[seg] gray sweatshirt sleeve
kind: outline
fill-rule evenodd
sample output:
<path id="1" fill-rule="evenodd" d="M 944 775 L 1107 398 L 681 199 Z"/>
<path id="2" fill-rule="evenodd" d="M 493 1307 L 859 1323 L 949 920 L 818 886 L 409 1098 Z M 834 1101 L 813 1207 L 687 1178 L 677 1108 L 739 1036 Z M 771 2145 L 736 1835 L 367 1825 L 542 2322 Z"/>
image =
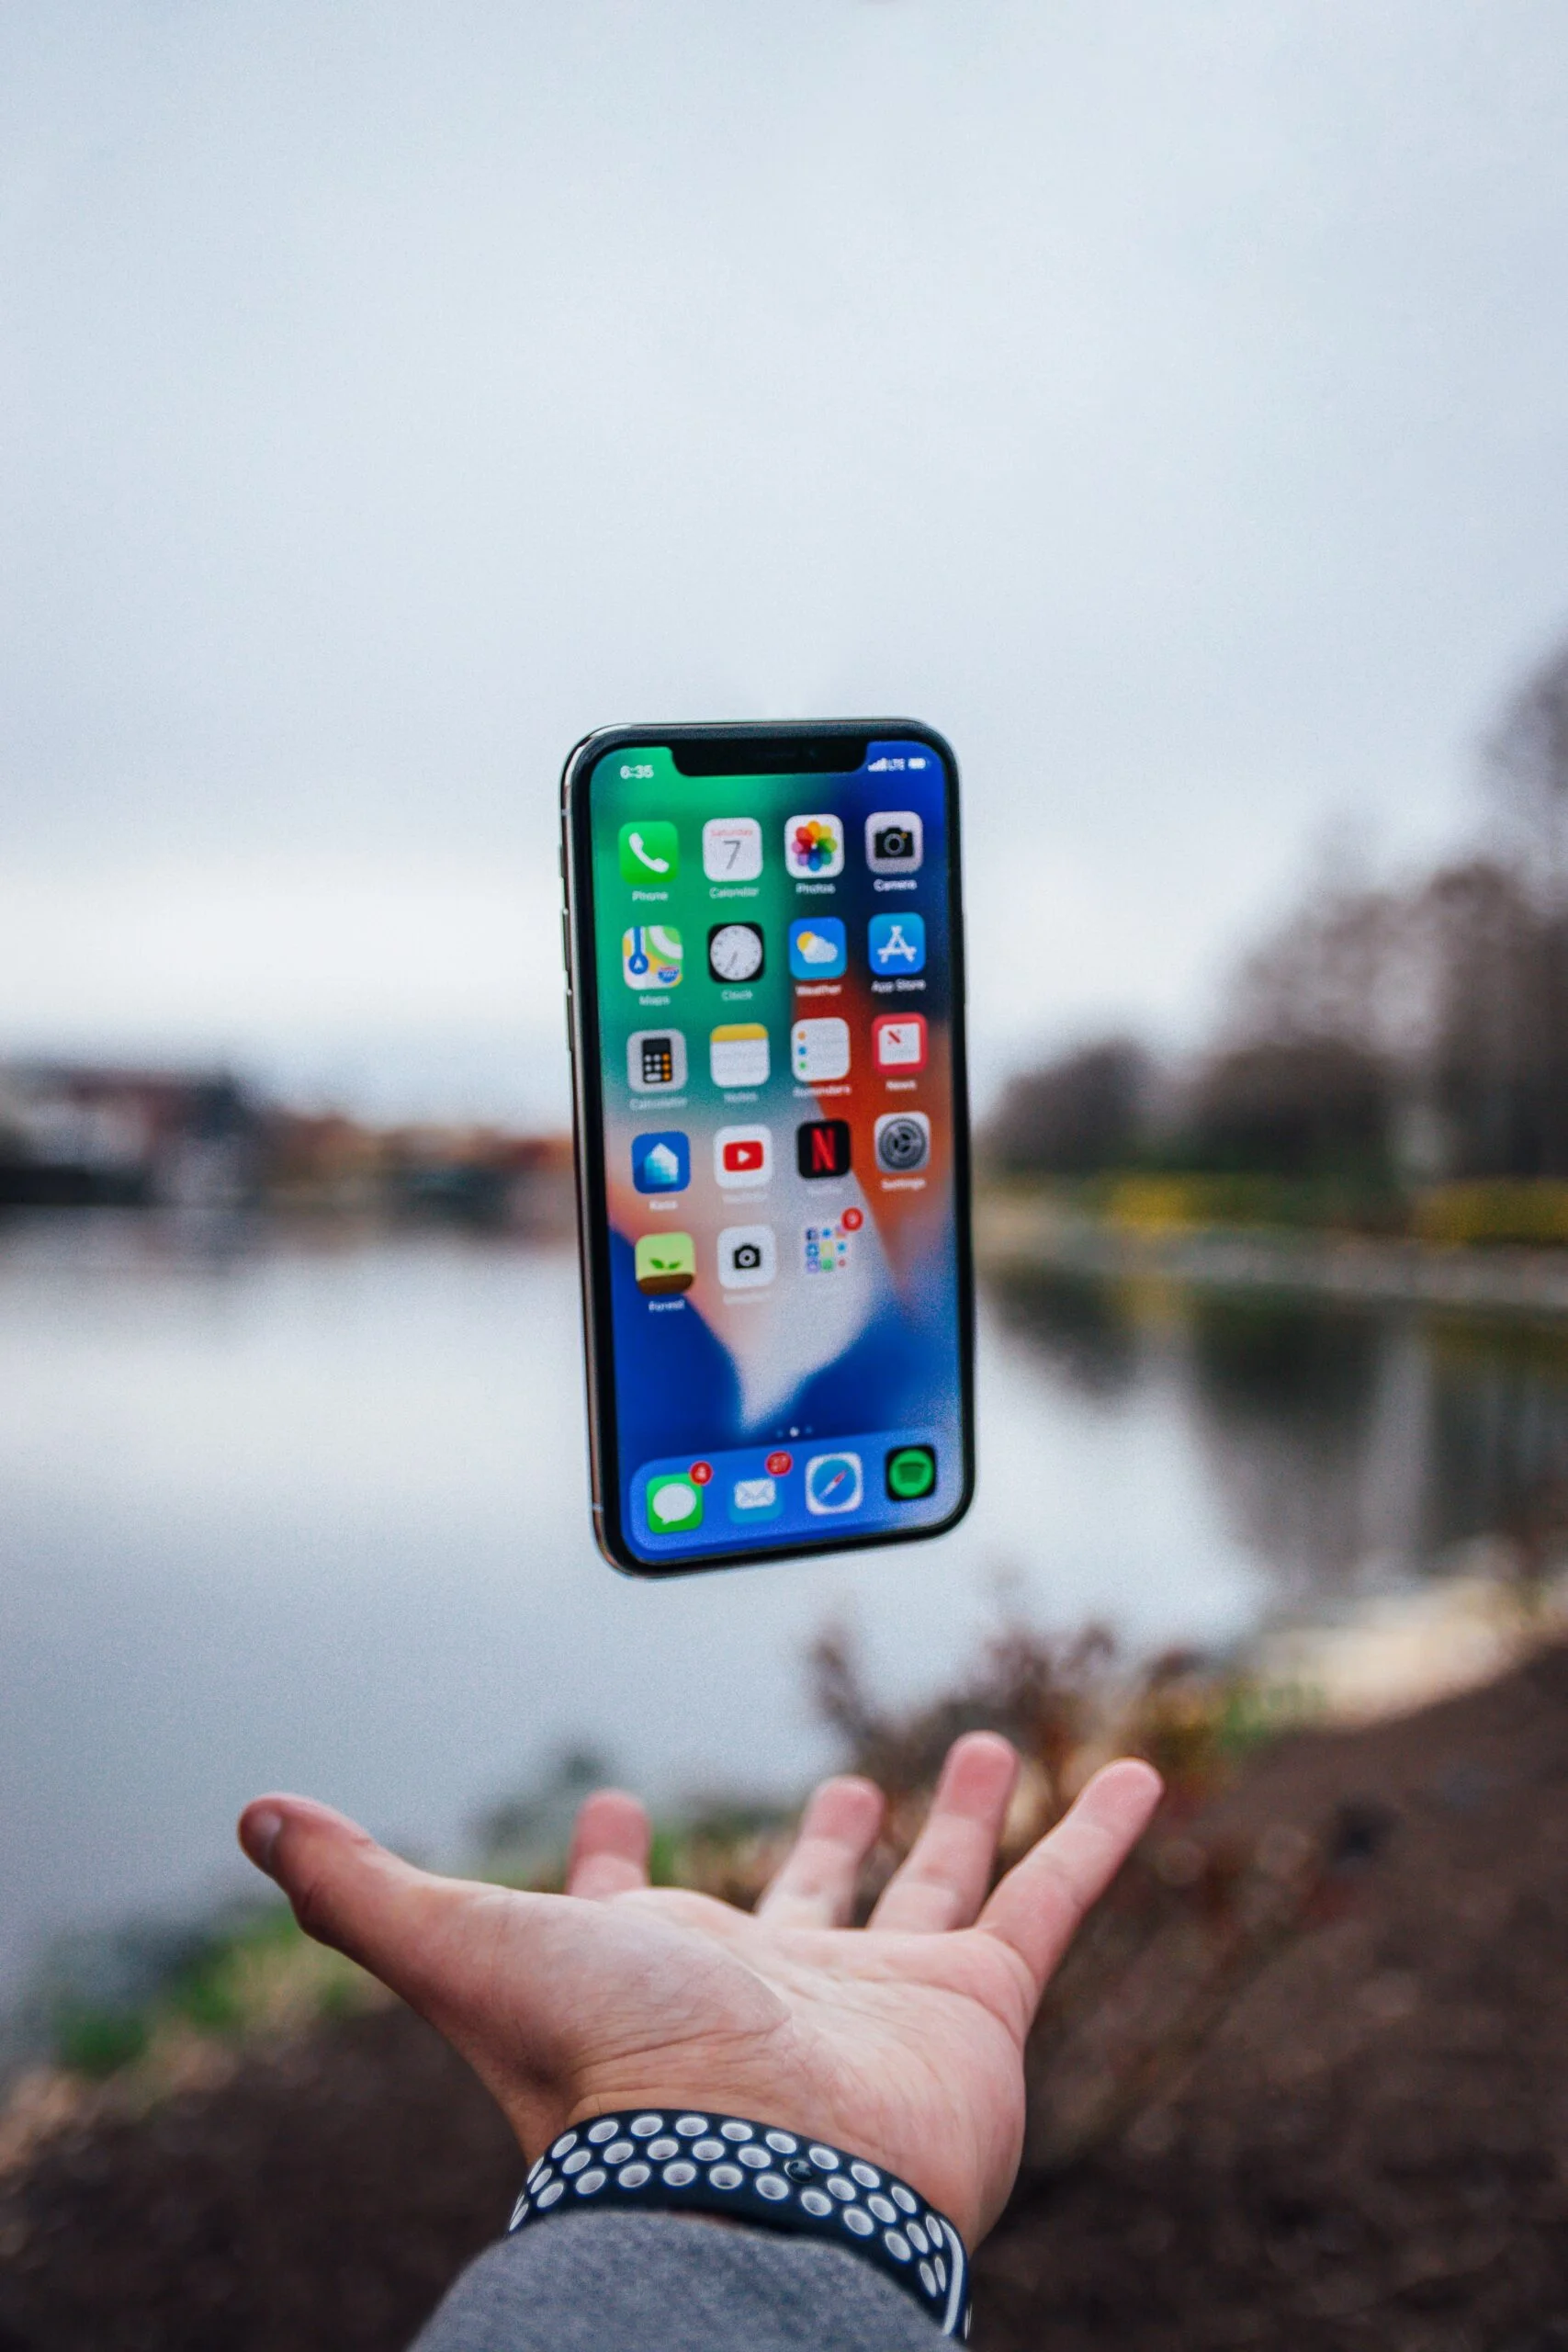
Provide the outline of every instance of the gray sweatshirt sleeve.
<path id="1" fill-rule="evenodd" d="M 479 2257 L 458 2279 L 416 2341 L 412 2352 L 932 2352 L 943 2339 L 916 2302 L 857 2256 L 807 2238 L 758 2229 L 712 2225 L 679 2215 L 596 2213 L 563 2218 L 505 2239 Z"/>

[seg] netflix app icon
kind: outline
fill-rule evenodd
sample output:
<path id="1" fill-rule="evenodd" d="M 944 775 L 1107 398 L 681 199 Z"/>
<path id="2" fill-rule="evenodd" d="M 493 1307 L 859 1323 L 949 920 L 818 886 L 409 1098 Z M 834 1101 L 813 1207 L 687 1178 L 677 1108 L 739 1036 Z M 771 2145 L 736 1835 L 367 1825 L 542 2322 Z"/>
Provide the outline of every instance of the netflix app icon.
<path id="1" fill-rule="evenodd" d="M 797 1128 L 797 1164 L 799 1175 L 807 1179 L 847 1176 L 851 1168 L 851 1130 L 849 1123 L 839 1118 L 801 1124 Z"/>

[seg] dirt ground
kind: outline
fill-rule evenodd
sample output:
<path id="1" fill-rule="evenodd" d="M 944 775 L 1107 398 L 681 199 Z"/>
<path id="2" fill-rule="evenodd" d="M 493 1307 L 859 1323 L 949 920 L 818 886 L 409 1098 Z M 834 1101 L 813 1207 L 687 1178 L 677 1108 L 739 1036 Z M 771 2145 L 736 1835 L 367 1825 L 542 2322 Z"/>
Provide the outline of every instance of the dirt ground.
<path id="1" fill-rule="evenodd" d="M 1491 1688 L 1365 1732 L 1300 1736 L 1271 1750 L 1191 1830 L 1210 1846 L 1334 1828 L 1334 1895 L 1255 1971 L 1174 2074 L 1155 2072 L 1151 2097 L 1069 2160 L 1036 2165 L 978 2258 L 976 2343 L 986 2352 L 1188 2352 L 1252 2345 L 1325 2352 L 1568 2352 L 1568 1653 L 1551 1652 Z M 521 2168 L 501 2118 L 457 2062 L 412 2018 L 393 2010 L 347 2020 L 283 2052 L 251 2057 L 223 2087 L 174 2098 L 144 2119 L 70 2130 L 0 2186 L 0 2352 L 398 2352 L 458 2267 L 501 2225 Z"/>

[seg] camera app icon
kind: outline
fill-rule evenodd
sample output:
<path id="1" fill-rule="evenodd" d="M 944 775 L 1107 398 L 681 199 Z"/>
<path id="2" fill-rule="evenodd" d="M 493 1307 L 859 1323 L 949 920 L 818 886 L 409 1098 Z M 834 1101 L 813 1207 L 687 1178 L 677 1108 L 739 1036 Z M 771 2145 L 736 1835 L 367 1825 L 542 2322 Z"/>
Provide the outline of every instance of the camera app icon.
<path id="1" fill-rule="evenodd" d="M 717 1238 L 717 1269 L 721 1285 L 728 1290 L 764 1287 L 774 1280 L 777 1269 L 776 1241 L 773 1228 L 764 1226 L 726 1227 Z"/>
<path id="2" fill-rule="evenodd" d="M 923 856 L 923 822 L 917 811 L 875 811 L 865 820 L 865 853 L 868 868 L 877 874 L 911 875 L 920 867 Z"/>

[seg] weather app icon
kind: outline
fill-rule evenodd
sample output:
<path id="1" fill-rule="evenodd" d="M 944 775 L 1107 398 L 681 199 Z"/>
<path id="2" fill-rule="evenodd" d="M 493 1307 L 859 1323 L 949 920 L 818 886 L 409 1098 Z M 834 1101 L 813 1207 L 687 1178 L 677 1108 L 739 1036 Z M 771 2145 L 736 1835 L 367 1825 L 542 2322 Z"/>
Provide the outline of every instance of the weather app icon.
<path id="1" fill-rule="evenodd" d="M 868 931 L 868 956 L 872 971 L 881 977 L 910 976 L 923 971 L 926 960 L 925 923 L 922 916 L 911 910 L 879 914 L 871 919 Z"/>
<path id="2" fill-rule="evenodd" d="M 631 1150 L 634 1188 L 644 1193 L 675 1193 L 686 1189 L 690 1181 L 690 1150 L 688 1136 L 680 1130 L 639 1135 L 633 1138 Z"/>
<path id="3" fill-rule="evenodd" d="M 789 960 L 792 976 L 802 980 L 830 980 L 841 977 L 847 966 L 847 946 L 845 926 L 841 919 L 823 915 L 792 922 L 789 932 Z"/>

